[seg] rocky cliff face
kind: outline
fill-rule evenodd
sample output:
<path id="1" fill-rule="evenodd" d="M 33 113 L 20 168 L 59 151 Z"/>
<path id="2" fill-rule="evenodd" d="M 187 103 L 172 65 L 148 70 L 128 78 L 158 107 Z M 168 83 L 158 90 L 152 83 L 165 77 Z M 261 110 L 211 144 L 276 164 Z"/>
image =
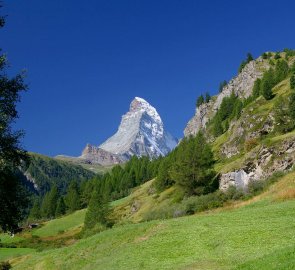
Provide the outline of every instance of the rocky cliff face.
<path id="1" fill-rule="evenodd" d="M 227 190 L 230 186 L 234 186 L 241 189 L 246 190 L 250 182 L 260 181 L 265 179 L 271 176 L 275 172 L 283 172 L 291 169 L 295 161 L 295 138 L 294 136 L 277 143 L 269 147 L 261 146 L 251 152 L 245 160 L 240 168 L 234 171 L 227 173 L 222 174 L 220 180 L 220 190 Z"/>
<path id="2" fill-rule="evenodd" d="M 80 159 L 81 159 L 85 162 L 91 164 L 99 164 L 105 166 L 113 165 L 115 164 L 119 164 L 125 161 L 126 159 L 122 156 L 110 153 L 98 147 L 87 144 L 83 151 L 81 156 Z"/>
<path id="3" fill-rule="evenodd" d="M 254 83 L 257 78 L 261 78 L 265 70 L 269 69 L 269 65 L 267 61 L 263 60 L 261 57 L 256 60 L 248 63 L 239 75 L 231 80 L 223 89 L 221 93 L 208 103 L 202 104 L 198 109 L 197 107 L 196 112 L 192 119 L 189 121 L 184 131 L 184 135 L 187 137 L 191 135 L 195 135 L 198 131 L 204 128 L 209 119 L 213 117 L 220 106 L 222 101 L 224 97 L 229 97 L 233 91 L 237 97 L 244 98 L 248 97 L 251 95 Z"/>
<path id="4" fill-rule="evenodd" d="M 209 103 L 203 104 L 196 109 L 195 115 L 189 122 L 184 132 L 185 136 L 195 135 L 200 130 L 205 130 L 206 135 L 214 147 L 214 153 L 218 162 L 224 166 L 219 166 L 220 180 L 220 189 L 224 191 L 233 186 L 247 191 L 249 183 L 264 180 L 271 176 L 276 172 L 285 172 L 292 168 L 295 161 L 295 136 L 293 132 L 282 135 L 275 128 L 281 124 L 276 119 L 277 110 L 282 110 L 282 105 L 277 105 L 283 102 L 288 102 L 287 98 L 291 91 L 288 77 L 279 83 L 273 88 L 274 96 L 272 100 L 265 100 L 262 96 L 256 99 L 243 108 L 241 115 L 238 119 L 231 119 L 228 130 L 221 136 L 215 139 L 210 132 L 210 128 L 206 129 L 208 121 L 213 118 L 219 108 L 224 97 L 230 96 L 232 92 L 239 98 L 244 99 L 251 96 L 255 80 L 262 77 L 264 72 L 270 68 L 270 60 L 260 58 L 250 62 L 246 66 L 238 76 L 234 78 L 224 87 L 222 92 L 213 98 Z M 290 67 L 293 64 L 294 58 L 288 58 L 287 61 Z M 286 59 L 283 53 L 280 53 L 281 59 Z M 273 64 L 275 64 L 274 58 L 272 58 Z"/>
<path id="5" fill-rule="evenodd" d="M 84 150 L 80 158 L 90 162 L 104 165 L 117 164 L 127 160 L 134 155 L 139 157 L 146 156 L 153 158 L 166 155 L 177 146 L 177 140 L 164 129 L 164 125 L 158 113 L 155 108 L 142 98 L 137 97 L 130 103 L 130 109 L 122 118 L 118 131 L 104 143 L 97 147 L 88 144 Z"/>

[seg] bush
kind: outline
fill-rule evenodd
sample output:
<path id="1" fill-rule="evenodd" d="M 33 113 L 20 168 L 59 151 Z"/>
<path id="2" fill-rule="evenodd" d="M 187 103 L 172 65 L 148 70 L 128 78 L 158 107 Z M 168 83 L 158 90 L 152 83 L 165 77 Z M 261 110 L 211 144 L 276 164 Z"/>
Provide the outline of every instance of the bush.
<path id="1" fill-rule="evenodd" d="M 251 138 L 247 140 L 246 140 L 244 144 L 244 148 L 246 152 L 248 152 L 254 148 L 258 145 L 258 142 L 256 138 Z"/>
<path id="2" fill-rule="evenodd" d="M 224 198 L 222 192 L 219 191 L 205 195 L 197 196 L 190 197 L 183 202 L 185 211 L 188 215 L 204 211 L 223 206 L 224 200 Z"/>
<path id="3" fill-rule="evenodd" d="M 260 193 L 265 189 L 266 185 L 266 181 L 255 181 L 253 180 L 249 182 L 248 187 L 248 193 L 249 193 L 254 196 L 259 194 Z"/>
<path id="4" fill-rule="evenodd" d="M 80 234 L 81 239 L 82 238 L 86 238 L 99 233 L 106 230 L 107 228 L 107 226 L 100 224 L 95 224 L 91 229 L 83 228 L 83 229 Z"/>
<path id="5" fill-rule="evenodd" d="M 224 201 L 235 200 L 239 200 L 244 198 L 245 196 L 245 194 L 243 190 L 238 188 L 235 186 L 230 186 L 226 191 L 224 194 Z"/>
<path id="6" fill-rule="evenodd" d="M 277 52 L 274 57 L 275 60 L 276 58 L 276 60 L 281 58 L 280 54 Z"/>
<path id="7" fill-rule="evenodd" d="M 295 75 L 293 74 L 290 79 L 290 87 L 291 89 L 295 89 Z"/>
<path id="8" fill-rule="evenodd" d="M 273 88 L 275 84 L 274 80 L 275 76 L 273 69 L 271 69 L 264 73 L 261 84 L 261 93 L 266 100 L 269 100 L 273 98 L 273 94 L 272 89 Z"/>
<path id="9" fill-rule="evenodd" d="M 0 262 L 0 270 L 8 270 L 12 268 L 11 264 L 8 262 Z"/>
<path id="10" fill-rule="evenodd" d="M 227 81 L 225 80 L 219 84 L 219 92 L 221 93 L 222 92 L 224 87 L 227 85 Z"/>
<path id="11" fill-rule="evenodd" d="M 202 95 L 200 95 L 197 99 L 196 103 L 196 107 L 200 107 L 205 101 L 204 96 Z"/>
<path id="12" fill-rule="evenodd" d="M 182 204 L 178 204 L 168 205 L 166 204 L 161 207 L 155 210 L 154 210 L 147 212 L 143 218 L 145 221 L 158 220 L 173 218 L 182 217 L 180 216 L 185 216 L 186 214 L 185 210 Z"/>
<path id="13" fill-rule="evenodd" d="M 268 59 L 268 54 L 267 53 L 263 53 L 262 56 L 263 59 Z"/>

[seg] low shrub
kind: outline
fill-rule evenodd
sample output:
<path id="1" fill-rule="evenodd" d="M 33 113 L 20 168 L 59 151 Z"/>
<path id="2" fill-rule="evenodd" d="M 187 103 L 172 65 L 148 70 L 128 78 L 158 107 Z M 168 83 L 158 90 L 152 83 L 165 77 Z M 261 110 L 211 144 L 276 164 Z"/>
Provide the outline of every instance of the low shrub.
<path id="1" fill-rule="evenodd" d="M 86 238 L 99 233 L 106 230 L 107 228 L 107 226 L 105 225 L 103 225 L 99 223 L 97 223 L 93 228 L 89 229 L 85 229 L 85 227 L 84 227 L 79 236 L 81 237 L 79 238 Z"/>
<path id="2" fill-rule="evenodd" d="M 204 211 L 223 206 L 224 201 L 224 197 L 222 193 L 223 192 L 218 191 L 216 192 L 204 195 L 198 196 L 189 197 L 189 198 L 183 201 L 185 211 L 188 215 Z"/>
<path id="3" fill-rule="evenodd" d="M 254 148 L 258 145 L 258 142 L 256 138 L 251 138 L 247 140 L 246 140 L 244 144 L 244 148 L 246 152 L 248 152 Z"/>
<path id="4" fill-rule="evenodd" d="M 12 268 L 11 264 L 8 262 L 0 262 L 0 270 L 8 270 Z"/>

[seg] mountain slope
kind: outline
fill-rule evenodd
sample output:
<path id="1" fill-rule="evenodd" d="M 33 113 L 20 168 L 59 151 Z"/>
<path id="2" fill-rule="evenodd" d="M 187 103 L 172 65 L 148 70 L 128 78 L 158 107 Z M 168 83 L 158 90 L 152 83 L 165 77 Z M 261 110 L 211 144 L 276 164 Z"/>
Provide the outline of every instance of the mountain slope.
<path id="1" fill-rule="evenodd" d="M 246 190 L 249 183 L 266 179 L 276 172 L 283 172 L 291 169 L 295 161 L 294 127 L 288 129 L 288 125 L 292 123 L 289 106 L 290 95 L 295 91 L 290 88 L 290 78 L 292 75 L 295 58 L 292 50 L 292 56 L 286 57 L 286 53 L 268 53 L 269 56 L 265 59 L 261 57 L 248 63 L 239 75 L 231 80 L 228 85 L 224 87 L 222 92 L 197 108 L 195 116 L 189 122 L 184 132 L 186 136 L 194 135 L 201 130 L 206 134 L 208 141 L 212 144 L 216 161 L 215 169 L 220 175 L 220 189 L 225 190 L 230 186 L 234 186 Z M 279 80 L 272 89 L 273 95 L 271 99 L 267 100 L 261 94 L 255 98 L 253 95 L 253 89 L 255 80 L 263 77 L 264 73 L 271 68 L 276 73 L 282 72 L 279 68 L 284 61 L 289 68 L 289 70 L 282 80 Z M 238 117 L 233 117 L 221 122 L 221 128 L 226 129 L 222 135 L 214 135 L 214 124 L 217 120 L 216 116 L 221 109 L 221 105 L 224 99 L 230 97 L 232 94 L 243 106 Z M 286 130 L 283 130 L 284 125 L 286 126 Z"/>
<path id="2" fill-rule="evenodd" d="M 230 96 L 233 92 L 237 96 L 242 99 L 249 97 L 251 95 L 255 80 L 262 77 L 264 71 L 268 70 L 270 67 L 269 61 L 260 57 L 255 60 L 248 63 L 241 72 L 235 77 L 223 88 L 221 93 L 214 97 L 209 103 L 205 103 L 196 108 L 195 114 L 192 118 L 188 123 L 184 131 L 184 135 L 188 138 L 190 135 L 194 135 L 200 130 L 206 128 L 206 125 L 209 121 L 214 116 L 221 104 L 223 99 Z"/>
<path id="3" fill-rule="evenodd" d="M 239 208 L 227 208 L 216 211 L 175 219 L 124 225 L 108 230 L 89 238 L 81 240 L 74 245 L 60 249 L 51 250 L 30 255 L 20 260 L 15 260 L 14 269 L 129 269 L 261 269 L 291 269 L 295 260 L 293 215 L 295 204 L 294 196 L 286 195 L 290 190 L 294 190 L 295 185 L 293 172 L 284 177 L 263 194 L 246 204 L 241 203 Z"/>
<path id="4" fill-rule="evenodd" d="M 80 158 L 86 160 L 91 163 L 99 163 L 105 165 L 121 163 L 129 159 L 134 155 L 139 157 L 146 156 L 152 159 L 157 157 L 166 155 L 177 146 L 177 140 L 164 129 L 164 125 L 158 113 L 155 108 L 142 98 L 137 97 L 130 103 L 130 109 L 122 118 L 122 120 L 117 132 L 106 141 L 97 147 L 88 144 L 84 150 Z"/>
<path id="5" fill-rule="evenodd" d="M 28 167 L 23 169 L 23 173 L 26 178 L 29 182 L 33 183 L 35 190 L 39 193 L 43 194 L 50 189 L 53 184 L 56 184 L 59 189 L 62 193 L 65 192 L 67 185 L 73 180 L 81 181 L 93 178 L 95 174 L 93 172 L 89 171 L 78 165 L 73 164 L 69 162 L 54 159 L 40 154 L 30 153 L 30 163 Z"/>

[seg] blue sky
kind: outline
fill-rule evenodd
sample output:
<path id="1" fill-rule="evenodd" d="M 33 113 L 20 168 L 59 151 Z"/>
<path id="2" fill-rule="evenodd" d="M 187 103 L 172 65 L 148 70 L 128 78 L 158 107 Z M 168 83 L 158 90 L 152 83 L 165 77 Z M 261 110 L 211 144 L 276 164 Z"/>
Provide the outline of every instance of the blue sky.
<path id="1" fill-rule="evenodd" d="M 58 154 L 79 155 L 87 142 L 98 145 L 116 131 L 122 116 L 128 109 L 130 101 L 136 96 L 143 97 L 157 108 L 168 130 L 176 137 L 182 137 L 185 125 L 194 113 L 196 99 L 199 94 L 206 91 L 216 95 L 220 81 L 230 79 L 237 74 L 237 68 L 248 51 L 256 57 L 265 51 L 276 51 L 288 47 L 294 49 L 295 36 L 294 1 L 213 1 L 147 0 L 135 1 L 108 0 L 104 1 L 90 0 L 85 1 L 67 0 L 40 1 L 6 0 L 1 13 L 7 15 L 6 25 L 0 32 L 0 47 L 8 56 L 11 66 L 11 74 L 26 68 L 29 91 L 24 94 L 18 108 L 20 116 L 16 126 L 25 130 L 26 134 L 23 143 L 27 150 L 53 156 Z"/>

